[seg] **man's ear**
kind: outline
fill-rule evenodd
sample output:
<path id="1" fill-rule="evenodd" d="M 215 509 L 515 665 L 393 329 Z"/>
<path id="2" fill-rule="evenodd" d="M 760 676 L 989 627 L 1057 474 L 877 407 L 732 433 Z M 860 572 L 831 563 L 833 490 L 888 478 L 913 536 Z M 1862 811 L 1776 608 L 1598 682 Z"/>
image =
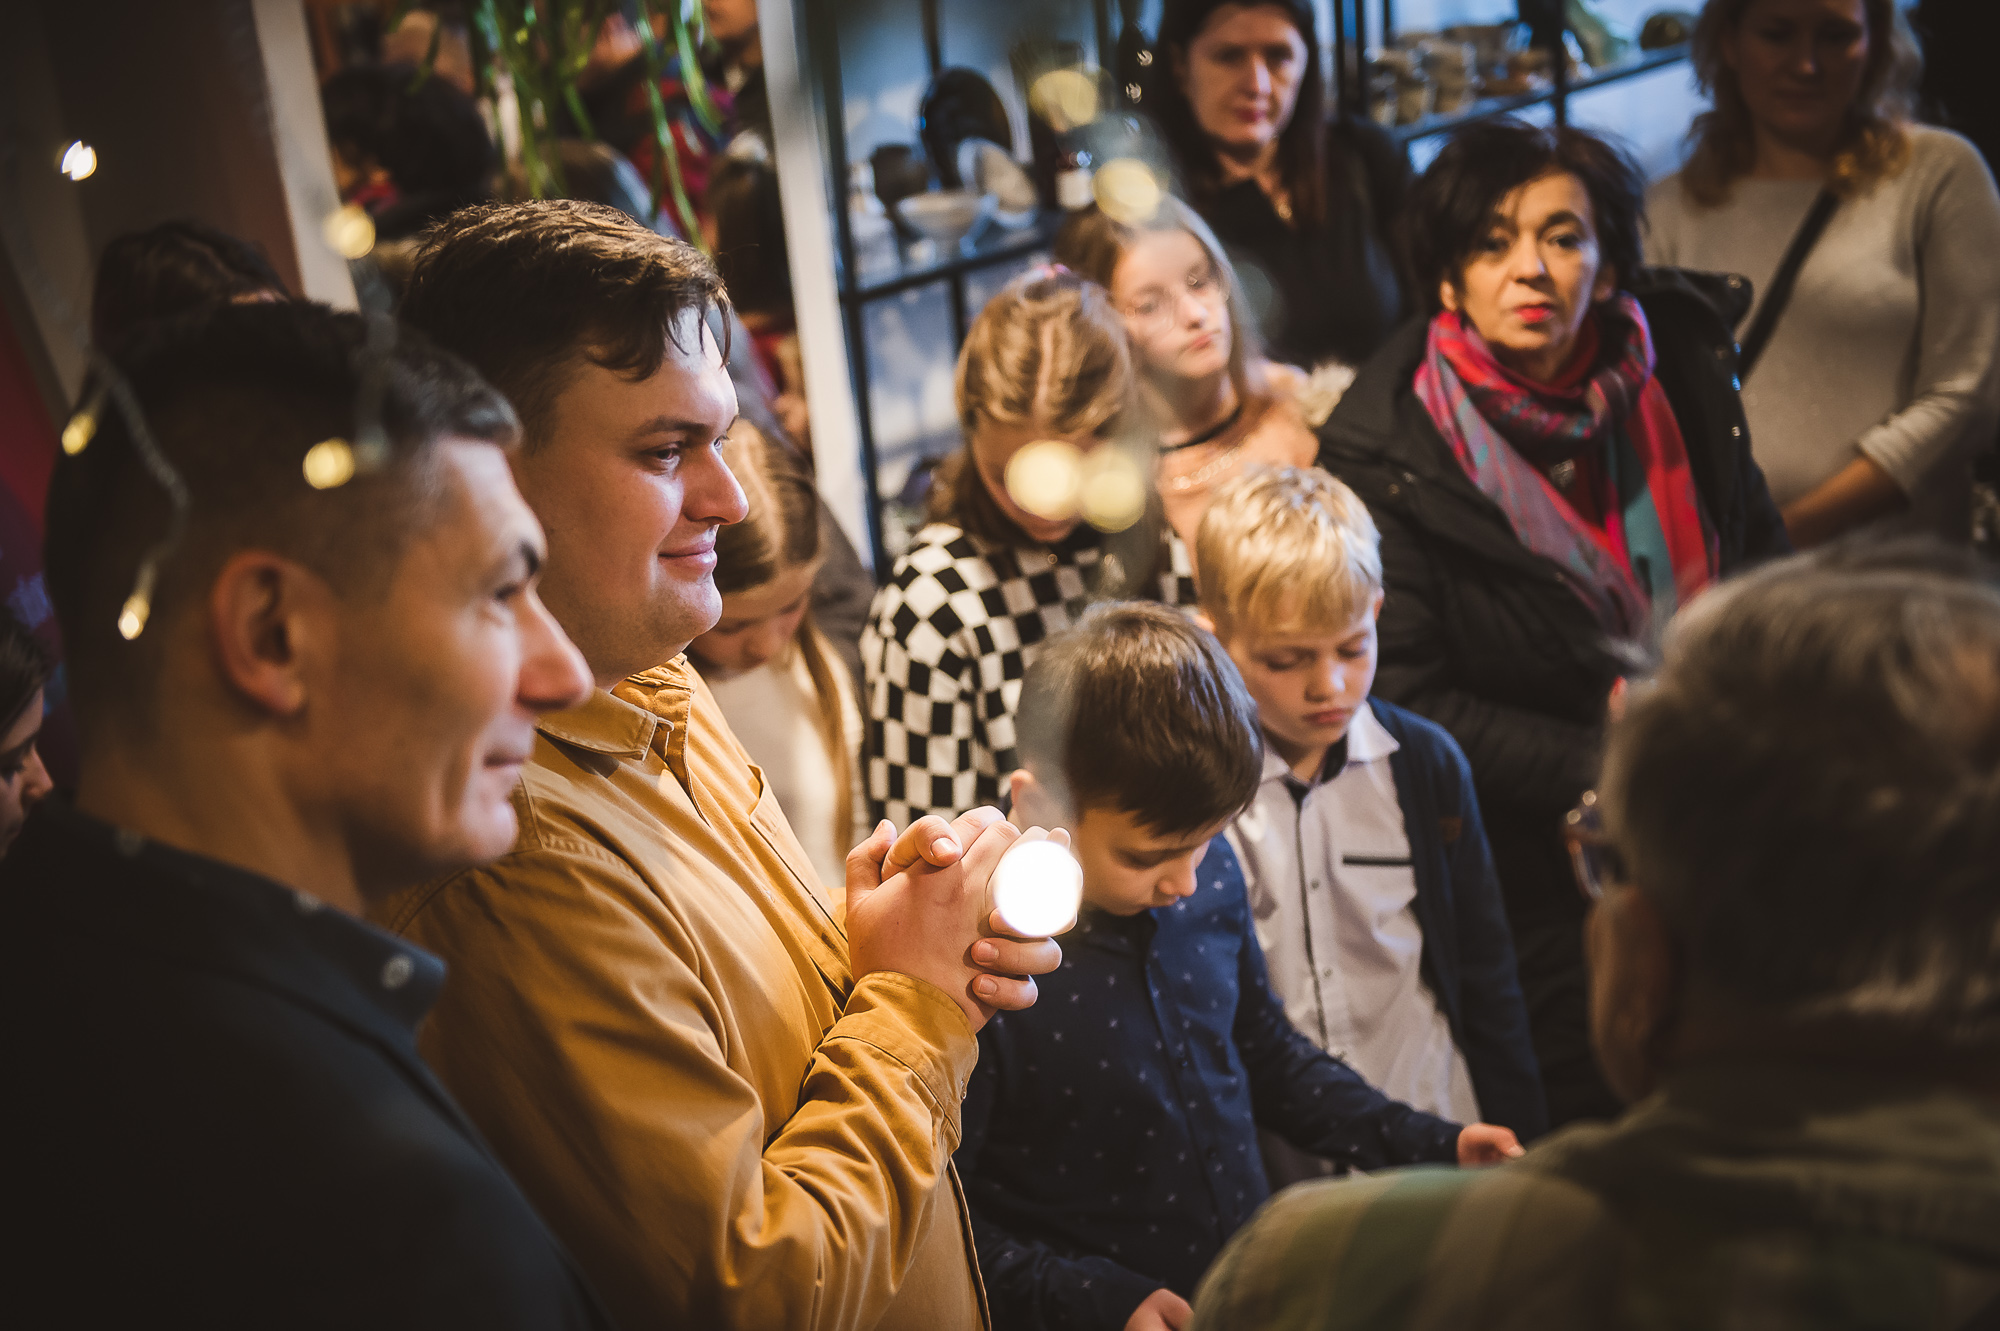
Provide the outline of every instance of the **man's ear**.
<path id="1" fill-rule="evenodd" d="M 207 606 L 209 634 L 222 680 L 249 704 L 281 718 L 296 715 L 307 702 L 307 666 L 310 654 L 327 650 L 333 595 L 325 581 L 296 563 L 268 551 L 243 550 L 227 559 L 210 587 Z"/>
<path id="2" fill-rule="evenodd" d="M 1611 1088 L 1629 1104 L 1651 1093 L 1666 1070 L 1669 1052 L 1679 1024 L 1685 975 L 1681 949 L 1659 911 L 1639 887 L 1615 883 L 1591 911 L 1586 930 L 1586 953 L 1590 971 L 1591 1033 L 1599 1063 Z"/>

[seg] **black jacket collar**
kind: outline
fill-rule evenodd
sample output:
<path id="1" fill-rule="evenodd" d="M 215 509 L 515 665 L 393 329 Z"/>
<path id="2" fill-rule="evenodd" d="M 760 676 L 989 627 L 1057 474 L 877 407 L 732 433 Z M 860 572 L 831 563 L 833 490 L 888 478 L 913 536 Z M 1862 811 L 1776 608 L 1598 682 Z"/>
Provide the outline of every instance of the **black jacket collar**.
<path id="1" fill-rule="evenodd" d="M 416 1053 L 414 1032 L 437 998 L 445 974 L 442 962 L 425 951 L 307 895 L 232 865 L 169 847 L 105 823 L 52 798 L 39 805 L 0 866 L 0 904 L 14 929 L 86 939 L 107 966 L 139 961 L 165 969 L 222 973 L 274 998 L 309 1010 L 391 1057 L 455 1123 L 468 1126 Z"/>

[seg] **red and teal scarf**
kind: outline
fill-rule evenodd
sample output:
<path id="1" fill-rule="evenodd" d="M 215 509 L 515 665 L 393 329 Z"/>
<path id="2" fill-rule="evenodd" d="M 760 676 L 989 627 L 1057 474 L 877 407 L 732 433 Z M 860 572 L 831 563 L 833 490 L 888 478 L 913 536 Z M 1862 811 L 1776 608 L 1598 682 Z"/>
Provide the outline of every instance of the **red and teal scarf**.
<path id="1" fill-rule="evenodd" d="M 1684 440 L 1663 390 L 1653 375 L 1655 359 L 1649 328 L 1637 301 L 1623 294 L 1589 314 L 1571 367 L 1552 384 L 1535 383 L 1501 366 L 1480 334 L 1454 311 L 1441 312 L 1430 324 L 1427 353 L 1414 378 L 1415 392 L 1473 483 L 1497 503 L 1523 545 L 1551 560 L 1608 633 L 1627 640 L 1641 640 L 1716 579 L 1718 559 L 1715 537 L 1701 514 Z M 1567 483 L 1560 487 L 1549 479 L 1552 470 Z"/>

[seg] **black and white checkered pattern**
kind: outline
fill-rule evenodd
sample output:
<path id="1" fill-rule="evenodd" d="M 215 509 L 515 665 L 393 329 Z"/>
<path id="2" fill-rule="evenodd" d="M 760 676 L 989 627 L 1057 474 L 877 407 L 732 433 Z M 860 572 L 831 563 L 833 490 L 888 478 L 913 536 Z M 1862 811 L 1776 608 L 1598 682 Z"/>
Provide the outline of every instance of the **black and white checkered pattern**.
<path id="1" fill-rule="evenodd" d="M 890 818 L 899 828 L 930 812 L 949 816 L 999 799 L 1003 780 L 1017 768 L 1015 722 L 1023 675 L 1045 638 L 1070 626 L 1085 608 L 1104 551 L 1087 540 L 1054 547 L 1009 548 L 984 541 L 954 526 L 935 523 L 922 529 L 876 596 L 861 647 L 867 678 L 868 720 L 864 756 L 871 819 Z M 1183 542 L 1163 528 L 1168 557 L 1157 589 L 1161 600 L 1184 607 L 1196 603 L 1191 565 Z"/>

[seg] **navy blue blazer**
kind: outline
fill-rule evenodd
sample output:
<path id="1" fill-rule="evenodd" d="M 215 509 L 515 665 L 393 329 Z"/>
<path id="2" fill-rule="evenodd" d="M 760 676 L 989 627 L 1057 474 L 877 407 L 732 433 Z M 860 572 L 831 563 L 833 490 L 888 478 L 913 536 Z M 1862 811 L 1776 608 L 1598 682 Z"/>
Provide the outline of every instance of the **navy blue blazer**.
<path id="1" fill-rule="evenodd" d="M 1087 907 L 1076 929 L 1064 937 L 1063 965 L 1039 981 L 1040 999 L 1030 1010 L 998 1014 L 980 1033 L 980 1055 L 963 1108 L 963 1140 L 956 1153 L 996 1329 L 1119 1329 L 1144 1297 L 1163 1286 L 1189 1297 L 1210 1261 L 1269 1193 L 1255 1130 L 1264 1126 L 1305 1150 L 1367 1169 L 1402 1163 L 1455 1161 L 1458 1126 L 1390 1100 L 1292 1026 L 1269 983 L 1239 863 L 1225 838 L 1216 837 L 1197 870 L 1197 891 L 1174 905 L 1119 918 Z"/>
<path id="2" fill-rule="evenodd" d="M 1410 846 L 1416 891 L 1413 907 L 1423 934 L 1422 974 L 1449 1022 L 1454 1039 L 1466 1059 L 1484 1120 L 1511 1128 L 1525 1144 L 1548 1130 L 1548 1109 L 1518 975 L 1511 932 L 1468 761 L 1443 727 L 1373 696 L 1368 705 L 1400 747 L 1389 760 Z"/>

